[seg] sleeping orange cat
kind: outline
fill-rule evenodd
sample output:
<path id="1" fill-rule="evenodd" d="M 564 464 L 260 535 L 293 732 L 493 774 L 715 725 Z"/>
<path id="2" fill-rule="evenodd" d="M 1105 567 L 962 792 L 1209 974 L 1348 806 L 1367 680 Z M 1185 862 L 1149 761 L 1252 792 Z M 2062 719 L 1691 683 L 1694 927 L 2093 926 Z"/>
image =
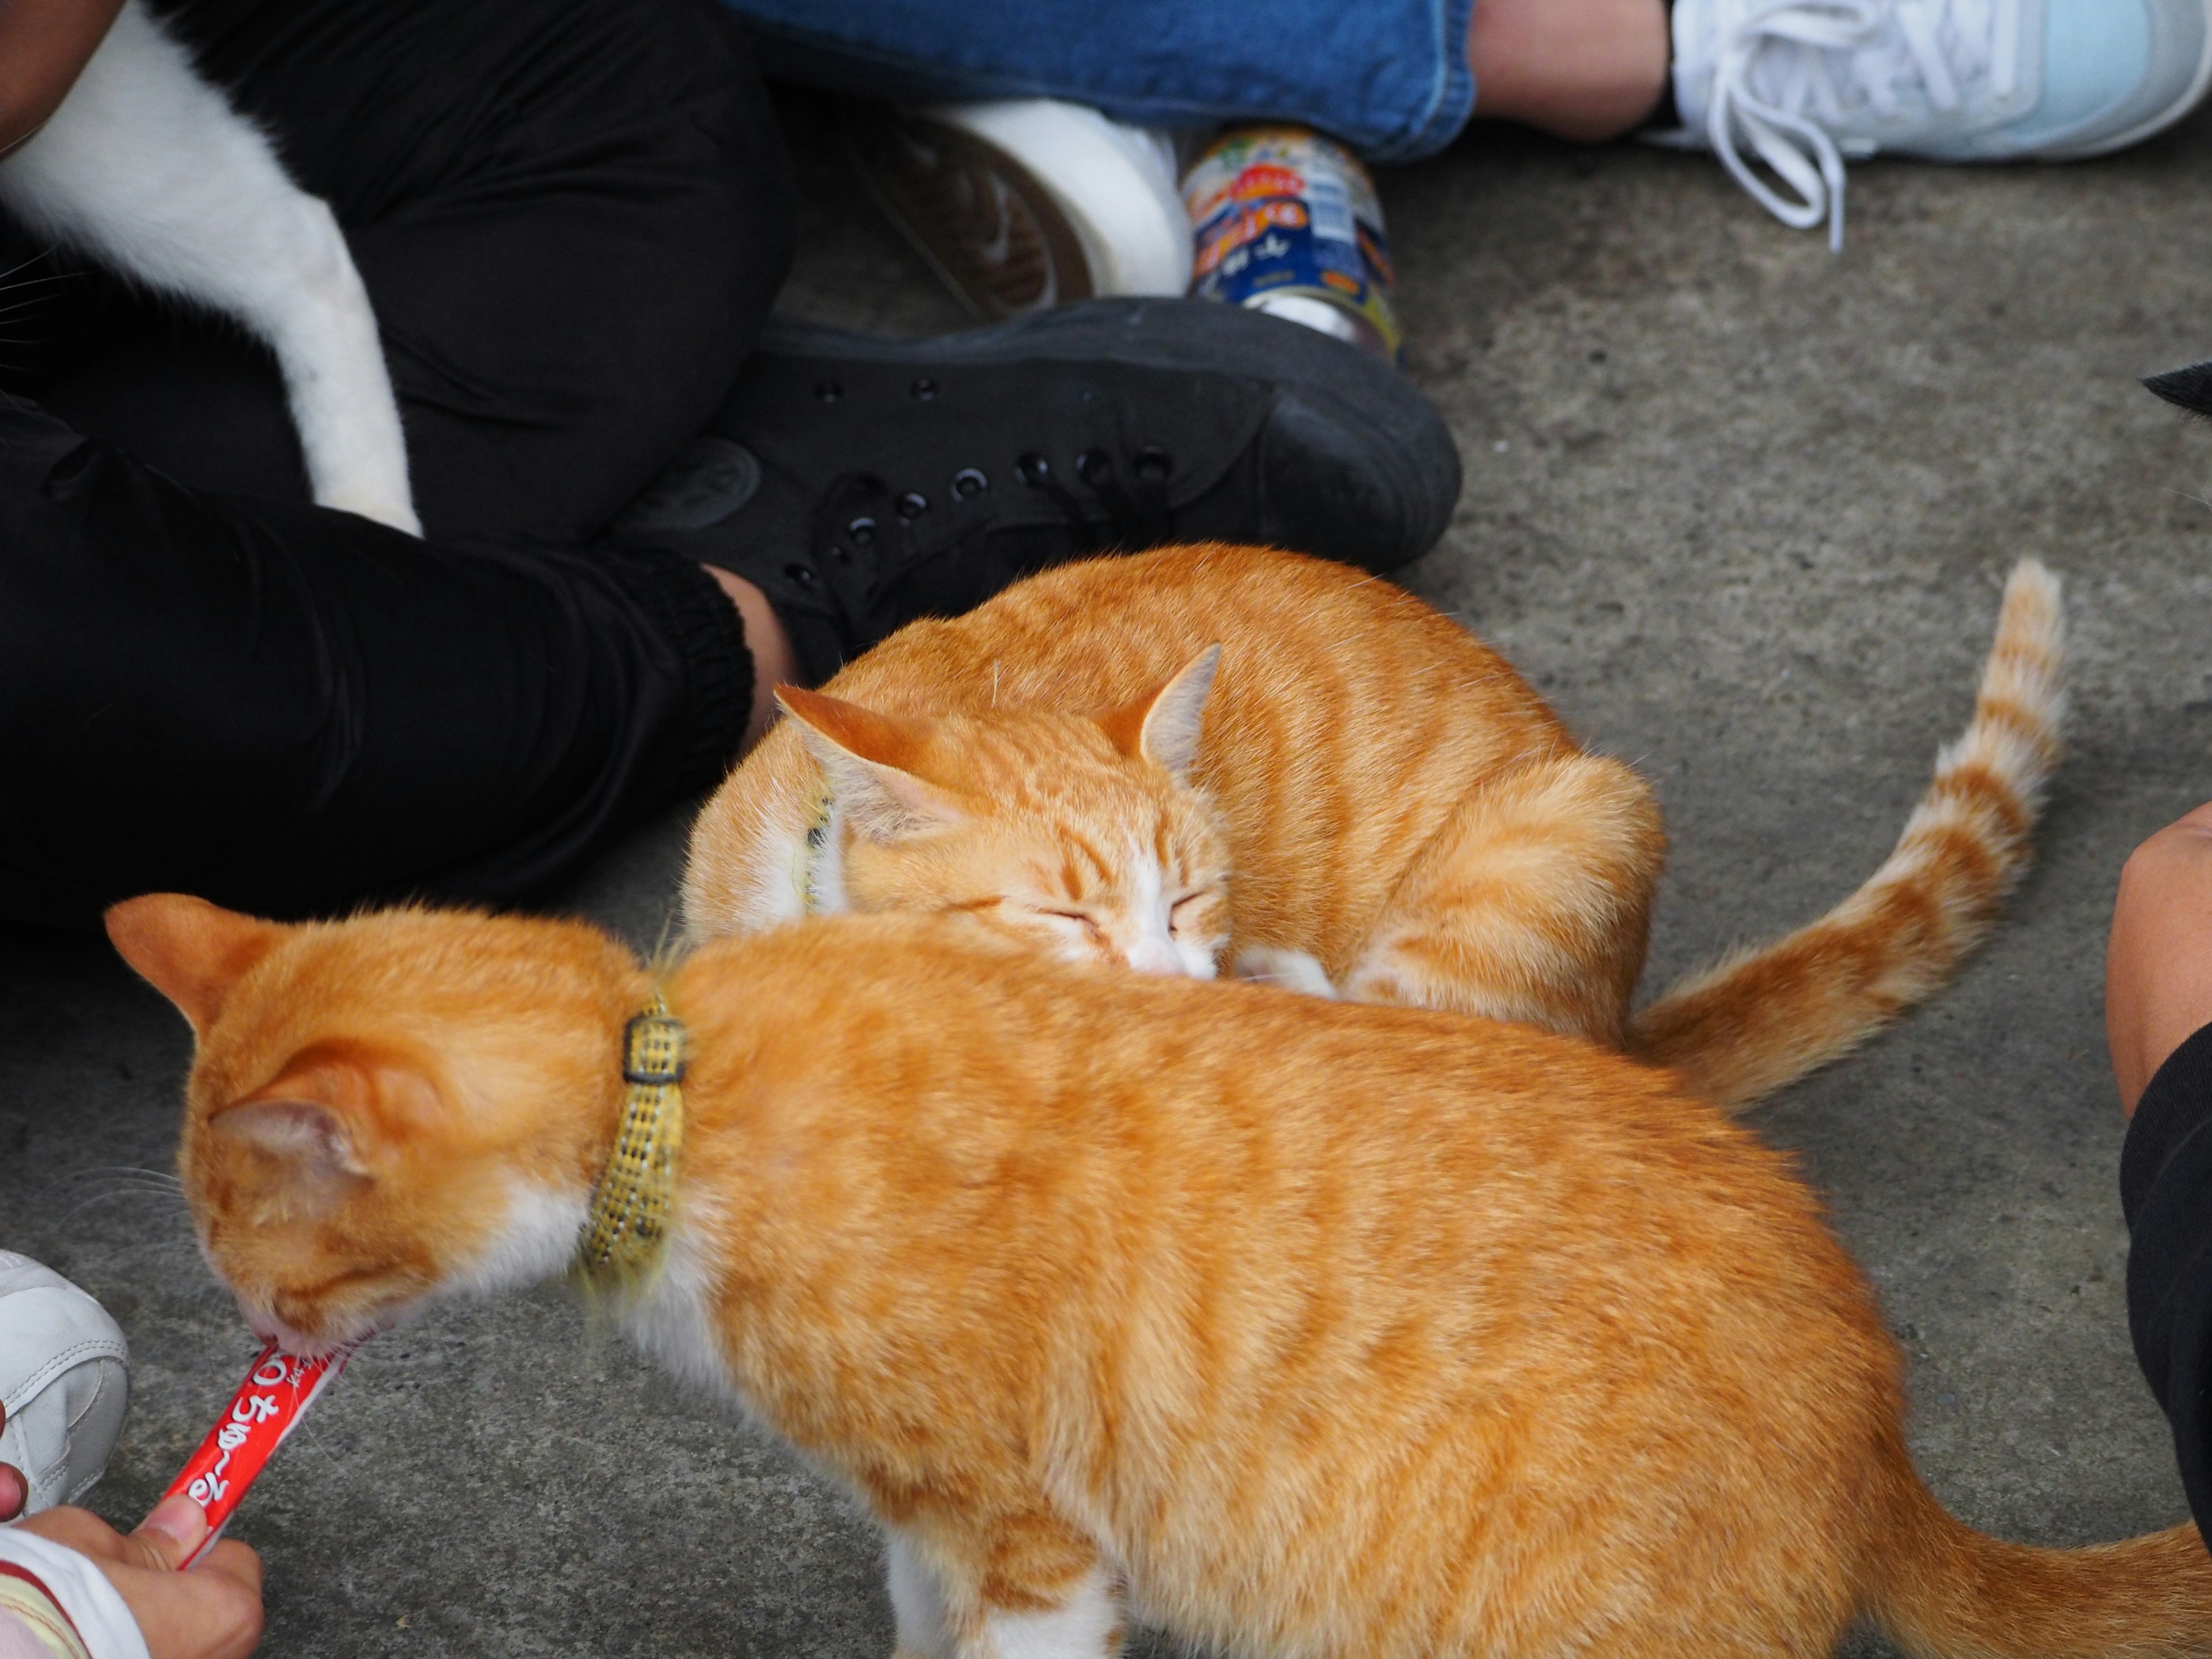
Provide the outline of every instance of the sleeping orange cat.
<path id="1" fill-rule="evenodd" d="M 605 1295 L 641 1344 L 781 1435 L 857 1495 L 885 1534 L 900 1659 L 1107 1659 L 1133 1619 L 1249 1659 L 1743 1659 L 1822 1655 L 1861 1617 L 1926 1659 L 2212 1655 L 2212 1562 L 2193 1527 L 2072 1553 L 1996 1543 L 1946 1515 L 1908 1463 L 1898 1354 L 1862 1278 L 1783 1158 L 1655 1068 L 1518 1024 L 1081 969 L 970 923 L 903 915 L 834 918 L 709 945 L 658 980 L 613 940 L 580 923 L 412 911 L 285 927 L 159 895 L 112 909 L 110 936 L 197 1030 L 179 1168 L 205 1252 L 257 1326 L 306 1352 L 381 1328 L 434 1297 L 501 1292 L 565 1272 L 614 1214 L 657 1215 Z M 625 1046 L 625 1024 L 656 1001 L 683 1027 L 684 1073 Z M 608 1207 L 657 1170 L 644 1209 Z"/>
<path id="2" fill-rule="evenodd" d="M 2057 582 L 2028 562 L 2011 579 L 1972 725 L 1949 750 L 1892 855 L 1858 891 L 1814 924 L 1689 981 L 1631 1019 L 1665 842 L 1656 798 L 1632 768 L 1585 750 L 1505 660 L 1422 602 L 1359 571 L 1267 550 L 1200 545 L 1067 566 L 1026 580 L 958 620 L 916 622 L 842 671 L 821 693 L 784 691 L 791 714 L 726 781 L 695 826 L 684 894 L 693 937 L 765 928 L 810 911 L 960 910 L 1069 957 L 1208 977 L 1224 959 L 1313 990 L 1530 1022 L 1672 1066 L 1715 1103 L 1741 1106 L 1845 1050 L 1900 1008 L 1930 994 L 1985 930 L 2027 859 L 2040 789 L 2056 758 L 2063 700 Z"/>

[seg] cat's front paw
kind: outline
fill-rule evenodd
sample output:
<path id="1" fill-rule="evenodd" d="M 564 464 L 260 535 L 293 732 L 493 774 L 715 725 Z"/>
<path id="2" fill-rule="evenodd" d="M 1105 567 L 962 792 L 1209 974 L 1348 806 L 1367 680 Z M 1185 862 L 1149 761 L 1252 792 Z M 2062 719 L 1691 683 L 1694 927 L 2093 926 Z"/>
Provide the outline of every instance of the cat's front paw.
<path id="1" fill-rule="evenodd" d="M 1235 963 L 1236 976 L 1248 981 L 1276 985 L 1284 988 L 1333 1000 L 1339 997 L 1336 988 L 1318 960 L 1309 952 L 1270 945 L 1249 945 L 1238 952 Z"/>
<path id="2" fill-rule="evenodd" d="M 387 492 L 337 489 L 318 495 L 318 505 L 357 514 L 420 538 L 423 532 L 409 495 L 403 494 L 395 498 Z"/>

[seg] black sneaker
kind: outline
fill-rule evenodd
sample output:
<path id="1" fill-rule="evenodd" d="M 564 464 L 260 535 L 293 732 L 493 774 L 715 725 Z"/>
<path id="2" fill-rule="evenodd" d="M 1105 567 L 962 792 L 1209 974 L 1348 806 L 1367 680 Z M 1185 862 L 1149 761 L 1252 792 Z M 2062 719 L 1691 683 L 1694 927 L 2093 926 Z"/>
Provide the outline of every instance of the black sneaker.
<path id="1" fill-rule="evenodd" d="M 1388 572 L 1420 556 L 1443 534 L 1458 494 L 1461 468 L 1450 434 L 1428 402 L 1389 365 L 1301 325 L 1200 300 L 1099 300 L 946 337 L 892 341 L 793 323 L 771 324 L 708 430 L 616 522 L 615 539 L 663 547 L 742 575 L 764 590 L 790 631 L 805 672 L 816 683 L 908 620 L 964 612 L 1019 577 L 1088 553 L 1212 539 L 1273 544 Z"/>

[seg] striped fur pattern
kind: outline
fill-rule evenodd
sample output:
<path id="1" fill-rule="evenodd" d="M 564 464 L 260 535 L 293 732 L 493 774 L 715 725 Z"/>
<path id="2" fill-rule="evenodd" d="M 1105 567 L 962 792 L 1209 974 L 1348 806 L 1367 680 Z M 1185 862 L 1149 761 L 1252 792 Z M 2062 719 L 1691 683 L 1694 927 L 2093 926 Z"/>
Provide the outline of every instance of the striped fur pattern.
<path id="1" fill-rule="evenodd" d="M 2058 757 L 2064 712 L 2063 617 L 2059 581 L 2037 561 L 2023 561 L 2010 575 L 1968 730 L 1938 755 L 1934 778 L 1887 859 L 1863 885 L 1820 921 L 1768 945 L 1744 951 L 1682 983 L 1632 1021 L 1632 1051 L 1678 1070 L 1705 1098 L 1728 1107 L 1753 1102 L 1852 1048 L 1899 1011 L 1929 997 L 1993 926 L 2002 900 L 2028 865 L 2044 789 Z"/>
<path id="2" fill-rule="evenodd" d="M 1819 923 L 1698 980 L 1630 1022 L 1666 842 L 1656 797 L 1632 768 L 1580 746 L 1529 684 L 1485 644 L 1408 593 L 1346 568 L 1264 550 L 1200 544 L 1065 567 L 1018 585 L 963 618 L 914 623 L 844 670 L 819 694 L 787 693 L 787 720 L 729 778 L 695 826 L 684 894 L 693 937 L 763 929 L 814 909 L 955 911 L 1069 958 L 1206 976 L 1221 963 L 1295 988 L 1525 1022 L 1675 1066 L 1719 1104 L 1744 1105 L 1847 1048 L 1937 985 L 1982 931 L 2028 857 L 2039 790 L 2057 754 L 2060 659 L 2057 584 L 2032 562 L 2014 574 L 1972 730 L 1950 752 L 1898 851 L 1866 889 Z"/>
<path id="3" fill-rule="evenodd" d="M 607 1299 L 635 1337 L 842 1482 L 885 1532 L 900 1659 L 1114 1659 L 1132 1622 L 1156 1624 L 1189 1650 L 1280 1659 L 1816 1659 L 1860 1618 L 1882 1625 L 1919 1659 L 2212 1656 L 2212 1563 L 2194 1527 L 2076 1552 L 1997 1543 L 1943 1513 L 1905 1451 L 1900 1355 L 1870 1292 L 1788 1161 L 1662 1071 L 1520 1024 L 1086 969 L 945 918 L 840 916 L 707 945 L 661 981 L 690 1036 L 686 1134 L 663 1272 Z M 579 922 L 409 910 L 284 927 L 161 895 L 112 911 L 111 937 L 196 1023 L 180 1169 L 206 1255 L 256 1324 L 305 1352 L 391 1324 L 426 1298 L 507 1291 L 561 1273 L 617 1132 L 623 1022 L 655 988 L 619 945 Z"/>

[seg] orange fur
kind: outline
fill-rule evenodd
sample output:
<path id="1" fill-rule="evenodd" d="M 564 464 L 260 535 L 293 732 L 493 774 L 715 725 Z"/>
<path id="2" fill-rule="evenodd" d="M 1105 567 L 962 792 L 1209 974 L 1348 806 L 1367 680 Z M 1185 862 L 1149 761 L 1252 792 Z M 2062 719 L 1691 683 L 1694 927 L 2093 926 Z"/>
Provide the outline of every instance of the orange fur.
<path id="1" fill-rule="evenodd" d="M 2212 1654 L 2212 1564 L 2192 1528 L 2078 1553 L 1997 1544 L 1949 1519 L 1917 1480 L 1902 1448 L 1900 1360 L 1868 1289 L 1787 1162 L 1662 1073 L 1576 1041 L 1415 1009 L 1317 1002 L 1253 985 L 1180 986 L 1071 968 L 969 927 L 887 915 L 841 918 L 708 945 L 658 986 L 689 1030 L 684 1148 L 665 1267 L 617 1299 L 633 1330 L 790 1440 L 856 1493 L 888 1534 L 902 1652 L 919 1659 L 1106 1659 L 1133 1617 L 1222 1651 L 1300 1659 L 1483 1656 L 1820 1656 L 1865 1615 L 1930 1659 Z M 655 988 L 627 954 L 581 923 L 409 912 L 281 929 L 202 1024 L 179 1158 L 208 1255 L 258 1322 L 309 1349 L 374 1328 L 428 1293 L 503 1289 L 561 1271 L 620 1112 L 622 1022 Z M 222 941 L 187 901 L 157 896 L 118 908 L 117 942 L 166 989 L 222 981 Z M 319 1132 L 286 1143 L 225 1130 L 303 1067 L 372 1073 L 315 1104 Z"/>
<path id="2" fill-rule="evenodd" d="M 1266 550 L 1195 545 L 1064 567 L 1021 583 L 961 619 L 915 623 L 846 668 L 820 693 L 786 693 L 792 713 L 718 792 L 695 827 L 684 894 L 694 937 L 765 927 L 817 908 L 958 910 L 1079 960 L 1112 960 L 1205 976 L 1220 958 L 1296 977 L 1299 959 L 1347 996 L 1526 1021 L 1672 1065 L 1717 1104 L 1747 1104 L 1844 1050 L 1937 986 L 1982 933 L 2027 859 L 2040 787 L 2057 756 L 2060 652 L 2057 583 L 2031 562 L 2014 575 L 1975 720 L 1882 870 L 1827 918 L 1704 975 L 1630 1019 L 1665 842 L 1650 788 L 1626 765 L 1581 750 L 1539 696 L 1496 653 L 1418 599 L 1356 570 Z M 1167 744 L 1203 660 L 1202 731 L 1181 769 L 1146 750 L 1145 731 Z M 818 854 L 806 847 L 826 787 L 841 809 Z"/>
<path id="3" fill-rule="evenodd" d="M 1676 1068 L 1705 1097 L 1727 1105 L 1756 1099 L 1853 1047 L 1897 1011 L 1927 998 L 1990 929 L 2002 898 L 2028 866 L 2043 787 L 2057 760 L 2063 714 L 2063 623 L 2058 583 L 2037 562 L 2026 561 L 2012 573 L 1968 731 L 1938 756 L 1935 777 L 1886 861 L 1856 892 L 1821 919 L 1767 946 L 1741 952 L 1686 981 L 1634 1018 L 1630 1045 L 1641 1056 Z"/>

